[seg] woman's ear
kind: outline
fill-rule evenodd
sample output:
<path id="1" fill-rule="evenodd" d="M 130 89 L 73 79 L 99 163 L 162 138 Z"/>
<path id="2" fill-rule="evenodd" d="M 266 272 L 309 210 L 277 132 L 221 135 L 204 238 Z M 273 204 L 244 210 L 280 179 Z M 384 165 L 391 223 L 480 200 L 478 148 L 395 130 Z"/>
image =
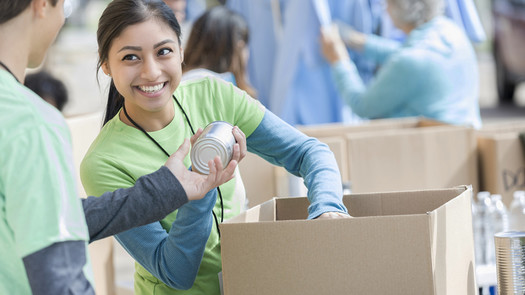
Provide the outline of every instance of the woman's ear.
<path id="1" fill-rule="evenodd" d="M 47 11 L 46 11 L 50 6 L 50 2 L 49 4 L 48 0 L 33 0 L 31 3 L 33 11 L 34 11 L 34 15 L 41 17 L 45 16 L 45 15 Z"/>
<path id="2" fill-rule="evenodd" d="M 101 68 L 105 75 L 106 75 L 110 77 L 111 77 L 111 73 L 108 64 L 107 66 L 107 62 L 106 62 L 102 64 L 101 67 Z"/>

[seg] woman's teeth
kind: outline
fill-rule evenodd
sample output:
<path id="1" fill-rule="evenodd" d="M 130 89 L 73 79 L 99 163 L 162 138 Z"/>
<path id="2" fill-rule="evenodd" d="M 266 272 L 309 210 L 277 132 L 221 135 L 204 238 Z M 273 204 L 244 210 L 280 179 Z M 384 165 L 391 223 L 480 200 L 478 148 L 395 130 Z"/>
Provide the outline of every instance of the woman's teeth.
<path id="1" fill-rule="evenodd" d="M 162 89 L 164 85 L 164 83 L 160 83 L 160 84 L 153 86 L 138 86 L 138 87 L 141 91 L 151 93 L 156 92 Z"/>

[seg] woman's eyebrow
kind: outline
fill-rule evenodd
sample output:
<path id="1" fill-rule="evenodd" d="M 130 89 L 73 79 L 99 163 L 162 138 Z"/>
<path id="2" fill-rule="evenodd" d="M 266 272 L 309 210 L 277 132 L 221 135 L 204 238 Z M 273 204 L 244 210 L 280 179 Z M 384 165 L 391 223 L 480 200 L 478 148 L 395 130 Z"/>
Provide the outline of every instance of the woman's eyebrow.
<path id="1" fill-rule="evenodd" d="M 165 44 L 170 43 L 175 43 L 175 41 L 171 39 L 167 39 L 162 41 L 158 43 L 157 43 L 152 47 L 155 48 L 156 48 Z"/>

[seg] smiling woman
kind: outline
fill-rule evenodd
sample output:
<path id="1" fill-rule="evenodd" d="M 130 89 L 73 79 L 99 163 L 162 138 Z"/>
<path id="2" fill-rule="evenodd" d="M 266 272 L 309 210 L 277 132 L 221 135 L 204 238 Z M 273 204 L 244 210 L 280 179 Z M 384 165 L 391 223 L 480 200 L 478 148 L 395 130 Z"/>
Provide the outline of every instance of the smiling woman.
<path id="1" fill-rule="evenodd" d="M 81 165 L 81 180 L 87 192 L 96 196 L 105 191 L 132 186 L 139 177 L 156 169 L 191 135 L 197 136 L 203 131 L 199 128 L 215 121 L 224 121 L 234 126 L 232 133 L 240 151 L 240 160 L 244 157 L 248 149 L 275 165 L 283 166 L 290 172 L 305 179 L 310 203 L 309 218 L 338 218 L 349 217 L 342 201 L 342 189 L 341 178 L 334 156 L 327 146 L 312 138 L 307 137 L 269 112 L 256 100 L 232 84 L 212 77 L 205 77 L 181 82 L 183 51 L 180 45 L 180 27 L 172 11 L 160 0 L 114 0 L 107 7 L 101 17 L 97 34 L 100 60 L 98 66 L 112 78 L 104 127 L 89 149 Z M 196 212 L 190 212 L 182 207 L 161 221 L 117 235 L 117 239 L 136 261 L 135 294 L 220 294 L 219 283 L 221 263 L 219 223 L 240 213 L 243 209 L 246 197 L 241 177 L 236 177 L 217 188 L 218 201 L 213 200 L 200 206 L 194 206 Z M 189 156 L 183 160 L 187 167 L 193 166 Z M 208 218 L 201 218 L 206 213 Z"/>
<path id="2" fill-rule="evenodd" d="M 114 40 L 108 55 L 108 59 L 101 65 L 104 72 L 112 76 L 114 85 L 119 94 L 116 99 L 121 101 L 125 98 L 124 106 L 131 117 L 147 131 L 154 131 L 163 128 L 173 119 L 172 94 L 179 85 L 182 74 L 181 68 L 182 58 L 182 51 L 176 34 L 167 24 L 151 19 L 150 20 L 132 25 L 123 30 L 119 37 Z M 120 119 L 129 124 L 129 120 L 121 112 Z M 115 114 L 107 113 L 106 120 L 111 116 Z"/>

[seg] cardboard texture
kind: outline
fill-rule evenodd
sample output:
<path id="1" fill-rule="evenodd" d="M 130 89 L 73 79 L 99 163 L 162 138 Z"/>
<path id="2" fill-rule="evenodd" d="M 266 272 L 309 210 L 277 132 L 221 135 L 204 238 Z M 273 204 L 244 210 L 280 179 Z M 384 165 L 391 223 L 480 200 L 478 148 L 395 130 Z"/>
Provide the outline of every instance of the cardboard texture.
<path id="1" fill-rule="evenodd" d="M 101 127 L 103 118 L 101 113 L 94 113 L 75 117 L 66 118 L 66 122 L 70 128 L 73 148 L 73 157 L 75 168 L 77 181 L 78 193 L 79 197 L 87 197 L 81 183 L 79 174 L 80 164 L 89 147 L 98 134 Z M 88 249 L 92 264 L 94 276 L 96 294 L 101 295 L 106 295 L 115 294 L 115 284 L 113 258 L 113 238 L 111 237 L 89 244 Z"/>
<path id="2" fill-rule="evenodd" d="M 463 186 L 449 189 L 345 195 L 344 202 L 354 219 L 306 220 L 308 203 L 307 198 L 275 198 L 248 210 L 240 215 L 221 224 L 221 234 L 224 295 L 252 295 L 368 294 L 477 294 L 475 276 L 471 214 L 471 188 Z"/>
<path id="3" fill-rule="evenodd" d="M 352 126 L 341 124 L 335 124 L 305 127 L 298 128 L 309 136 L 317 137 L 320 141 L 325 142 L 325 138 L 339 137 L 345 139 L 346 145 L 342 150 L 345 156 L 345 162 L 338 162 L 341 171 L 347 171 L 346 175 L 342 173 L 342 180 L 351 183 L 351 188 L 354 193 L 436 188 L 449 187 L 466 184 L 472 185 L 476 192 L 478 188 L 478 177 L 475 132 L 469 128 L 449 125 L 439 122 L 422 118 L 401 118 L 393 119 L 372 120 L 362 125 Z M 339 151 L 333 150 L 334 154 Z"/>
<path id="4" fill-rule="evenodd" d="M 523 148 L 522 144 L 519 138 L 519 134 L 525 132 L 525 122 L 508 122 L 506 123 L 494 123 L 485 125 L 482 130 L 476 132 L 478 147 L 480 174 L 480 186 L 481 190 L 489 191 L 494 194 L 501 194 L 504 204 L 509 207 L 513 197 L 513 193 L 517 190 L 525 190 L 525 162 Z"/>

